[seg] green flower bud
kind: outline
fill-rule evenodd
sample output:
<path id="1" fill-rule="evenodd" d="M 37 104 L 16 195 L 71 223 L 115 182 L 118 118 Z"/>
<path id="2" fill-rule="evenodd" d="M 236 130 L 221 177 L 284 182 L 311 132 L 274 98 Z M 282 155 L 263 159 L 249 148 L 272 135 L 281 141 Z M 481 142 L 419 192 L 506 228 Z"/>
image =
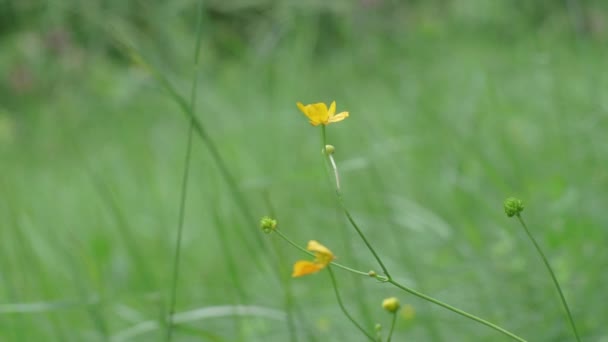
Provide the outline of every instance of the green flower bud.
<path id="1" fill-rule="evenodd" d="M 368 275 L 373 278 L 377 277 L 377 273 L 375 271 L 371 270 L 368 272 Z"/>
<path id="2" fill-rule="evenodd" d="M 323 154 L 332 155 L 335 151 L 335 147 L 332 145 L 325 145 L 324 149 L 322 151 Z"/>
<path id="3" fill-rule="evenodd" d="M 504 202 L 504 210 L 508 217 L 512 217 L 516 215 L 519 216 L 519 215 L 524 209 L 524 205 L 522 201 L 520 199 L 512 197 L 508 197 Z"/>
<path id="4" fill-rule="evenodd" d="M 260 226 L 263 231 L 263 232 L 268 234 L 276 230 L 277 224 L 277 220 L 274 219 L 267 216 L 264 216 L 260 221 Z"/>
<path id="5" fill-rule="evenodd" d="M 374 327 L 374 328 L 376 335 L 376 341 L 383 341 L 382 334 L 382 325 L 380 323 L 376 323 Z"/>
<path id="6" fill-rule="evenodd" d="M 382 305 L 383 308 L 387 311 L 391 313 L 395 313 L 399 310 L 400 306 L 399 300 L 395 297 L 391 297 L 383 300 Z"/>

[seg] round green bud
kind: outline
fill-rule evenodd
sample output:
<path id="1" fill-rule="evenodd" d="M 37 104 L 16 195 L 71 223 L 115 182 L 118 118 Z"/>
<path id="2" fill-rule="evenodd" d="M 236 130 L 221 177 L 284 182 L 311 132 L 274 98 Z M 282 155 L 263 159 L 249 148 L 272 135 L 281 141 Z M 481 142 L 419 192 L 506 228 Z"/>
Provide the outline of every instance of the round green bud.
<path id="1" fill-rule="evenodd" d="M 508 217 L 512 217 L 516 215 L 518 215 L 524 210 L 524 206 L 523 201 L 517 198 L 512 197 L 508 197 L 504 202 L 504 210 Z"/>
<path id="2" fill-rule="evenodd" d="M 323 154 L 332 155 L 335 151 L 335 147 L 332 145 L 325 145 L 324 149 L 322 151 Z"/>
<path id="3" fill-rule="evenodd" d="M 380 332 L 382 329 L 382 325 L 380 323 L 376 323 L 374 328 L 376 332 Z"/>
<path id="4" fill-rule="evenodd" d="M 390 297 L 383 300 L 382 305 L 383 309 L 391 313 L 395 313 L 399 310 L 400 306 L 399 300 L 395 297 Z"/>
<path id="5" fill-rule="evenodd" d="M 371 270 L 368 272 L 368 275 L 373 278 L 377 277 L 377 273 L 375 271 Z"/>
<path id="6" fill-rule="evenodd" d="M 263 231 L 263 232 L 268 234 L 276 230 L 277 226 L 277 220 L 274 219 L 267 216 L 264 216 L 260 221 L 260 226 Z"/>

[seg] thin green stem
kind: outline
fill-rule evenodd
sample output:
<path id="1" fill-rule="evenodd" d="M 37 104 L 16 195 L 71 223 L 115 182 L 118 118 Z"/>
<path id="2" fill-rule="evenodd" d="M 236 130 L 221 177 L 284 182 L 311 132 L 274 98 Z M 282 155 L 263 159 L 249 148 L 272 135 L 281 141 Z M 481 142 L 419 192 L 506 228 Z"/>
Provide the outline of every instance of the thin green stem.
<path id="1" fill-rule="evenodd" d="M 389 333 L 387 340 L 387 342 L 391 342 L 394 329 L 396 321 L 397 314 L 396 312 L 392 314 L 392 321 Z"/>
<path id="2" fill-rule="evenodd" d="M 349 222 L 354 228 L 367 247 L 373 255 L 376 260 L 382 269 L 387 278 L 391 278 L 387 268 L 382 261 L 378 254 L 372 246 L 352 217 L 345 204 L 342 195 L 339 185 L 338 171 L 334 159 L 330 159 L 332 168 L 334 172 L 336 179 L 336 193 L 339 203 L 347 218 Z M 326 130 L 325 125 L 321 125 L 322 129 L 323 153 L 324 157 L 328 157 L 325 151 L 325 146 L 327 145 L 326 136 Z"/>
<path id="3" fill-rule="evenodd" d="M 338 286 L 334 275 L 331 267 L 327 267 L 328 271 L 330 275 L 335 294 L 339 305 L 341 309 L 345 315 L 370 341 L 375 341 L 375 338 L 366 331 L 349 313 L 343 303 L 338 290 Z"/>
<path id="4" fill-rule="evenodd" d="M 311 252 L 300 246 L 287 237 L 287 236 L 278 230 L 275 230 L 276 235 L 277 234 L 283 239 L 291 245 L 303 252 L 309 255 L 315 257 L 314 253 Z M 331 262 L 330 264 L 348 271 L 353 273 L 367 277 L 370 277 L 369 272 L 365 272 L 354 269 L 335 262 Z M 386 279 L 380 276 L 376 277 L 381 281 L 385 281 Z"/>
<path id="5" fill-rule="evenodd" d="M 194 127 L 195 121 L 191 118 L 189 124 L 184 171 L 182 180 L 179 213 L 175 246 L 175 251 L 173 259 L 171 289 L 166 339 L 171 342 L 173 329 L 173 317 L 175 309 L 177 293 L 177 285 L 179 274 L 179 264 L 181 256 L 181 249 L 185 212 L 185 207 L 187 196 L 187 187 L 189 179 L 189 173 L 190 169 Z M 198 85 L 198 69 L 200 52 L 200 46 L 202 34 L 202 14 L 203 8 L 202 1 L 199 5 L 197 20 L 197 38 L 195 46 L 194 61 L 195 71 L 191 89 L 190 106 L 190 111 L 194 114 L 196 103 L 196 92 Z"/>
<path id="6" fill-rule="evenodd" d="M 526 340 L 504 329 L 499 326 L 492 323 L 481 318 L 464 311 L 424 294 L 403 285 L 399 283 L 392 279 L 389 279 L 388 282 L 392 284 L 396 287 L 401 289 L 420 298 L 440 306 L 451 311 L 480 323 L 489 327 L 510 337 L 515 340 L 522 342 L 526 342 Z"/>
<path id="7" fill-rule="evenodd" d="M 576 327 L 575 323 L 568 305 L 564 295 L 557 279 L 545 255 L 541 249 L 538 243 L 531 233 L 520 214 L 518 213 L 516 216 L 524 229 L 529 238 L 534 245 L 538 253 L 541 257 L 549 273 L 558 292 L 563 306 L 566 312 L 572 329 L 577 341 L 580 342 L 581 340 Z"/>
<path id="8" fill-rule="evenodd" d="M 167 330 L 166 340 L 171 342 L 173 329 L 173 316 L 175 312 L 176 299 L 177 295 L 177 285 L 179 274 L 179 263 L 181 256 L 181 249 L 185 211 L 185 204 L 187 196 L 187 186 L 189 178 L 189 173 L 191 157 L 193 129 L 191 125 L 188 134 L 187 147 L 184 171 L 182 181 L 180 201 L 179 213 L 175 246 L 172 269 L 172 275 L 170 299 L 168 315 Z"/>
<path id="9" fill-rule="evenodd" d="M 288 275 L 280 274 L 279 280 L 283 285 L 285 290 L 284 293 L 284 301 L 286 316 L 286 321 L 290 339 L 289 337 L 290 342 L 298 342 L 298 335 L 295 321 L 296 309 L 295 302 L 290 281 L 292 281 Z M 285 269 L 286 265 L 286 260 L 283 251 L 279 247 L 277 239 L 271 239 L 272 245 L 275 254 L 277 255 L 276 262 L 278 269 Z M 270 198 L 268 191 L 264 191 L 263 196 L 270 217 L 276 217 L 276 213 Z"/>
<path id="10" fill-rule="evenodd" d="M 347 218 L 350 223 L 355 229 L 358 234 L 372 254 L 382 269 L 387 278 L 389 279 L 391 278 L 390 274 L 388 270 L 377 253 L 356 223 L 348 210 L 345 205 L 341 193 L 337 190 L 337 196 L 340 204 Z"/>
<path id="11" fill-rule="evenodd" d="M 248 302 L 247 294 L 244 288 L 244 284 L 239 275 L 237 264 L 231 250 L 233 246 L 230 242 L 230 239 L 228 233 L 225 229 L 217 229 L 217 234 L 220 244 L 220 248 L 223 252 L 223 257 L 227 265 L 227 274 L 228 274 L 237 294 L 237 298 L 234 304 L 236 305 L 240 305 Z M 237 338 L 238 341 L 245 341 L 243 325 L 241 315 L 233 315 Z M 215 226 L 220 228 L 222 225 L 218 208 L 214 207 L 212 209 Z"/>

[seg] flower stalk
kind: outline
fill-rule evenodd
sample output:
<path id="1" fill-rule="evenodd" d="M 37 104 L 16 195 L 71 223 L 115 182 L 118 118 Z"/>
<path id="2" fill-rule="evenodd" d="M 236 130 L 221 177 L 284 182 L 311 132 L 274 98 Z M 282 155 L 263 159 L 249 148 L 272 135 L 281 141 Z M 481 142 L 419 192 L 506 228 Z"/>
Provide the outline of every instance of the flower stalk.
<path id="1" fill-rule="evenodd" d="M 525 231 L 544 263 L 550 275 L 559 295 L 562 304 L 566 312 L 569 323 L 577 341 L 581 342 L 581 340 L 572 315 L 560 285 L 554 272 L 540 246 L 529 230 L 520 213 L 517 213 L 516 216 L 518 220 L 521 224 Z"/>
<path id="2" fill-rule="evenodd" d="M 380 266 L 383 272 L 389 280 L 390 279 L 390 275 L 387 268 L 367 238 L 354 220 L 352 216 L 346 206 L 344 202 L 339 184 L 339 174 L 336 163 L 333 159 L 333 155 L 327 155 L 331 163 L 334 174 L 336 178 L 336 195 L 341 208 L 345 214 L 349 222 L 363 241 L 366 246 L 370 251 Z M 327 146 L 326 130 L 325 125 L 321 126 L 322 134 L 323 146 Z"/>
<path id="3" fill-rule="evenodd" d="M 341 309 L 347 318 L 371 341 L 374 342 L 376 341 L 374 337 L 365 330 L 352 316 L 348 311 L 345 306 L 340 296 L 336 279 L 334 274 L 330 267 L 328 267 L 328 272 L 330 275 L 332 281 L 332 285 L 339 305 Z"/>

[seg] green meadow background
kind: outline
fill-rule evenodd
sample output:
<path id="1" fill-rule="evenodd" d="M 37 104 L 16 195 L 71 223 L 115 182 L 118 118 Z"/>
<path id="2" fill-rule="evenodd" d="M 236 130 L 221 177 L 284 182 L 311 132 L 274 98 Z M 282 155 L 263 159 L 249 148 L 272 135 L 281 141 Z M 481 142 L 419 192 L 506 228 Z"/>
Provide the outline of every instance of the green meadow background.
<path id="1" fill-rule="evenodd" d="M 339 310 L 327 271 L 297 279 L 290 278 L 292 263 L 308 257 L 278 238 L 261 232 L 257 223 L 264 214 L 277 217 L 281 231 L 303 246 L 312 238 L 331 248 L 341 263 L 366 271 L 380 268 L 342 215 L 322 164 L 320 130 L 311 126 L 294 104 L 337 101 L 338 111 L 349 110 L 349 119 L 328 127 L 328 141 L 334 145 L 346 204 L 398 281 L 499 325 L 531 341 L 574 341 L 550 276 L 517 221 L 506 217 L 501 202 L 510 195 L 525 200 L 524 217 L 550 259 L 584 341 L 608 341 L 608 214 L 608 3 L 598 0 L 297 1 L 293 0 L 157 1 L 1 0 L 0 9 L 0 341 L 153 341 L 165 339 L 186 154 L 190 119 L 179 100 L 189 104 L 191 84 L 197 78 L 195 115 L 204 131 L 194 131 L 176 298 L 174 341 L 364 341 L 363 337 Z M 413 318 L 399 315 L 393 341 L 509 341 L 495 331 L 381 283 L 335 269 L 340 291 L 350 311 L 368 331 L 381 322 L 385 337 L 391 320 L 379 303 L 391 295 L 416 310 Z M 200 62 L 196 68 L 197 13 L 201 13 Z"/>

